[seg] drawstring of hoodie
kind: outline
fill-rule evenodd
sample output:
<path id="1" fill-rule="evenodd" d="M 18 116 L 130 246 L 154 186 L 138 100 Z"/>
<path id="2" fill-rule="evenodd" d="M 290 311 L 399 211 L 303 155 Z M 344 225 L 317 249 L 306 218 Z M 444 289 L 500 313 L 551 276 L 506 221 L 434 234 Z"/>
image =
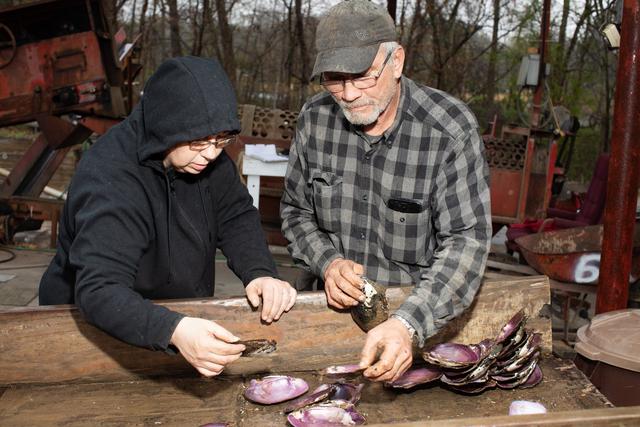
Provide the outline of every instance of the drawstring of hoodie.
<path id="1" fill-rule="evenodd" d="M 202 192 L 201 182 L 199 179 L 197 182 L 198 190 L 203 209 L 206 223 L 208 232 L 209 243 L 211 243 L 212 238 L 211 231 L 211 225 L 207 211 L 207 205 L 205 204 L 205 200 L 203 195 Z"/>
<path id="2" fill-rule="evenodd" d="M 172 194 L 174 191 L 175 172 L 172 168 L 165 171 L 165 180 L 167 184 L 166 188 L 167 194 L 167 237 L 168 255 L 168 259 L 171 260 L 171 245 L 172 241 L 171 236 L 171 223 L 172 201 Z M 167 283 L 170 284 L 172 280 L 172 273 L 171 262 L 169 262 L 169 272 L 168 276 Z"/>

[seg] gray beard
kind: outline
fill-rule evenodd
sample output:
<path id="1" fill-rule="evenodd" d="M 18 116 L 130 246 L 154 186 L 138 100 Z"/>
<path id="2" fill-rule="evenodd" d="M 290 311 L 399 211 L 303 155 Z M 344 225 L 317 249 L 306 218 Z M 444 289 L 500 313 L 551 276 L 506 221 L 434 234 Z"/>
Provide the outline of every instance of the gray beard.
<path id="1" fill-rule="evenodd" d="M 379 117 L 388 107 L 395 93 L 396 87 L 391 85 L 389 92 L 385 94 L 381 101 L 378 104 L 369 100 L 364 102 L 356 102 L 352 104 L 334 98 L 342 110 L 345 116 L 349 122 L 355 125 L 367 126 L 376 122 Z M 365 105 L 371 105 L 374 109 L 369 113 L 353 113 L 348 107 L 364 106 Z"/>

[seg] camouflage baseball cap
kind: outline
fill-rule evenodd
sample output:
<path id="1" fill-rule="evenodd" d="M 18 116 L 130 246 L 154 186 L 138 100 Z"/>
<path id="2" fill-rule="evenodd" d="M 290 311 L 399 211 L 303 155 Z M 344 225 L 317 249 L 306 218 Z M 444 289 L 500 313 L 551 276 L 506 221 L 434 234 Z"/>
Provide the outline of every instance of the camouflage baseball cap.
<path id="1" fill-rule="evenodd" d="M 397 36 L 394 21 L 385 9 L 367 0 L 346 0 L 333 7 L 321 19 L 316 30 L 316 45 L 317 55 L 311 78 L 313 78 L 324 72 L 334 72 L 355 74 L 364 72 L 371 66 L 381 43 L 389 41 L 397 41 Z"/>

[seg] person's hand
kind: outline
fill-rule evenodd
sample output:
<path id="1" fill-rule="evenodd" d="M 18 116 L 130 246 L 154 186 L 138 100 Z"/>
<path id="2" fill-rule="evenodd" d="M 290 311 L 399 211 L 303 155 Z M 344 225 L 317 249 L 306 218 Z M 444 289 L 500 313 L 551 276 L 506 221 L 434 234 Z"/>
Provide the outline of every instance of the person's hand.
<path id="1" fill-rule="evenodd" d="M 238 359 L 246 347 L 241 344 L 232 344 L 240 339 L 215 322 L 206 319 L 185 317 L 178 324 L 172 335 L 170 342 L 178 348 L 182 356 L 203 375 L 209 377 L 219 375 L 226 365 Z"/>
<path id="2" fill-rule="evenodd" d="M 373 381 L 393 381 L 399 378 L 412 364 L 412 344 L 410 335 L 408 329 L 397 319 L 391 317 L 386 321 L 369 331 L 361 354 L 360 367 L 364 369 L 363 375 Z"/>
<path id="3" fill-rule="evenodd" d="M 279 319 L 283 313 L 289 311 L 293 306 L 296 300 L 297 292 L 288 282 L 283 281 L 270 277 L 261 277 L 253 280 L 248 284 L 245 290 L 248 300 L 253 307 L 258 307 L 262 298 L 262 304 L 261 319 L 266 322 L 270 323 Z"/>
<path id="4" fill-rule="evenodd" d="M 360 264 L 341 258 L 332 261 L 324 272 L 325 291 L 329 305 L 339 309 L 345 309 L 356 305 L 365 298 L 361 290 L 362 282 L 361 275 L 364 274 L 364 267 Z"/>

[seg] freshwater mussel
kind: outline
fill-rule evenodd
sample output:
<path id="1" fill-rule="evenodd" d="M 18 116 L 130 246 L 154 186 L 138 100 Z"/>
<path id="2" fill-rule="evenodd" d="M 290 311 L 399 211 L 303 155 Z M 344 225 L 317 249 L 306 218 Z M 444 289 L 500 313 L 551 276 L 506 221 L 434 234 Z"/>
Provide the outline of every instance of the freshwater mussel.
<path id="1" fill-rule="evenodd" d="M 356 324 L 364 331 L 367 332 L 388 319 L 389 315 L 388 303 L 385 294 L 386 288 L 363 276 L 362 279 L 362 289 L 365 299 L 351 309 L 351 315 Z"/>
<path id="2" fill-rule="evenodd" d="M 279 375 L 270 375 L 258 380 L 252 379 L 249 385 L 244 392 L 244 396 L 251 401 L 262 404 L 273 404 L 283 402 L 298 397 L 308 391 L 309 386 L 303 379 L 294 377 Z"/>

